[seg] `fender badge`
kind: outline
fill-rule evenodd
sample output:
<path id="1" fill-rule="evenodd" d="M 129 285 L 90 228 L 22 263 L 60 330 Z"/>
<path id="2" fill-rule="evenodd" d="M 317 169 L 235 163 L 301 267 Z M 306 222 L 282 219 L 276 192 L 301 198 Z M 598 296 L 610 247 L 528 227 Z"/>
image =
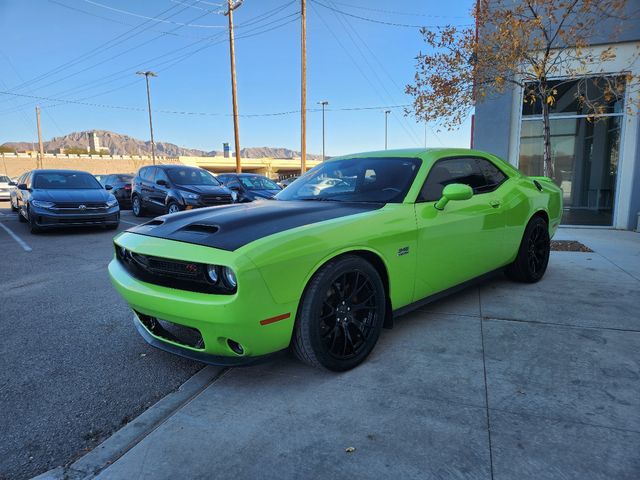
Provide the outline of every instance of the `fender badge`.
<path id="1" fill-rule="evenodd" d="M 409 252 L 409 247 L 407 246 L 408 247 L 403 247 L 398 250 L 397 255 L 399 256 L 403 256 L 408 254 Z"/>

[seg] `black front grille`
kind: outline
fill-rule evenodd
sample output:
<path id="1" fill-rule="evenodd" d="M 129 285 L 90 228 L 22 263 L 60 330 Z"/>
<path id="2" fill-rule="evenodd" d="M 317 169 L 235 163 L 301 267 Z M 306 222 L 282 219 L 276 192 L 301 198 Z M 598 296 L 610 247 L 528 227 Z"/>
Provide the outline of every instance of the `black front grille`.
<path id="1" fill-rule="evenodd" d="M 211 206 L 216 205 L 227 204 L 232 203 L 232 199 L 230 195 L 224 194 L 215 195 L 213 194 L 201 195 L 201 201 L 206 205 Z"/>
<path id="2" fill-rule="evenodd" d="M 206 265 L 194 262 L 188 262 L 140 254 L 128 250 L 124 251 L 117 245 L 115 245 L 116 257 L 132 276 L 144 282 L 176 289 L 203 293 L 230 294 L 235 293 L 236 289 L 231 289 L 223 282 L 220 273 L 217 284 L 212 282 L 208 278 Z"/>
<path id="3" fill-rule="evenodd" d="M 107 208 L 106 203 L 102 202 L 86 202 L 88 203 L 80 202 L 56 202 L 54 208 L 63 209 L 80 209 L 81 204 L 87 209 L 100 209 Z"/>
<path id="4" fill-rule="evenodd" d="M 142 314 L 136 311 L 136 314 L 144 326 L 153 334 L 158 337 L 186 346 L 198 349 L 204 350 L 205 347 L 203 338 L 199 330 L 194 328 L 181 325 L 154 317 Z"/>

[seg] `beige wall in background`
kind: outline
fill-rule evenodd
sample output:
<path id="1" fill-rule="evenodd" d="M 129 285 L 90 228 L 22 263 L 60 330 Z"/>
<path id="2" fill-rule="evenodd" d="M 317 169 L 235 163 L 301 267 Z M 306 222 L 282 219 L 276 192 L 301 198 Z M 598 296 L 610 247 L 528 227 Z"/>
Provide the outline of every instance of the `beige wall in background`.
<path id="1" fill-rule="evenodd" d="M 43 168 L 58 169 L 70 169 L 87 171 L 93 174 L 112 173 L 135 173 L 141 166 L 153 164 L 151 157 L 135 158 L 107 158 L 67 157 L 57 157 L 44 155 Z M 8 155 L 4 156 L 0 155 L 0 174 L 5 174 L 12 178 L 16 177 L 27 171 L 37 168 L 37 161 L 36 157 L 20 156 Z M 177 158 L 157 158 L 157 163 L 162 164 L 171 164 L 180 163 Z"/>

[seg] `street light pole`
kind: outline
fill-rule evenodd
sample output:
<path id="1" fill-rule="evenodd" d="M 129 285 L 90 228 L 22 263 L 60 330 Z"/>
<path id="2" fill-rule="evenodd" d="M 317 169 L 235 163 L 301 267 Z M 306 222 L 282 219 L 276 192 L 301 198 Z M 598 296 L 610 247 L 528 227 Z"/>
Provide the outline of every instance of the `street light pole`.
<path id="1" fill-rule="evenodd" d="M 157 164 L 156 163 L 155 154 L 155 146 L 153 132 L 152 115 L 150 95 L 149 77 L 157 77 L 156 73 L 152 71 L 139 71 L 135 74 L 145 76 L 147 94 L 150 131 L 151 142 L 152 158 L 153 165 Z"/>
<path id="2" fill-rule="evenodd" d="M 306 0 L 301 0 L 301 175 L 306 172 L 306 89 Z"/>
<path id="3" fill-rule="evenodd" d="M 322 106 L 322 160 L 324 163 L 325 159 L 325 106 L 328 105 L 328 101 L 324 100 L 316 103 Z"/>
<path id="4" fill-rule="evenodd" d="M 384 111 L 385 117 L 385 150 L 387 150 L 388 145 L 387 141 L 388 123 L 388 114 L 392 112 L 390 110 L 386 110 Z"/>

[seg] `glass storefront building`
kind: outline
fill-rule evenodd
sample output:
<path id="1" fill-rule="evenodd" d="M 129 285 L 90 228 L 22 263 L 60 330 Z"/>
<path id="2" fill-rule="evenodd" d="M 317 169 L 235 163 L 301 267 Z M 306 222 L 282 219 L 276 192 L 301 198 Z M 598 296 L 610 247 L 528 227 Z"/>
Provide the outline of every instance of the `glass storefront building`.
<path id="1" fill-rule="evenodd" d="M 593 72 L 587 72 L 579 79 L 559 76 L 552 81 L 556 90 L 550 110 L 551 155 L 554 168 L 553 180 L 562 188 L 564 195 L 563 225 L 598 227 L 636 230 L 640 217 L 640 109 L 638 103 L 640 88 L 640 38 L 630 41 L 591 47 L 591 53 L 595 59 L 603 49 L 612 48 L 616 51 L 615 59 L 606 65 L 594 65 Z M 524 101 L 526 89 L 514 89 L 488 97 L 475 107 L 472 147 L 495 154 L 507 160 L 527 175 L 544 175 L 542 106 L 540 102 L 532 104 Z M 596 99 L 599 109 L 597 114 L 578 99 L 586 92 L 591 100 Z M 616 86 L 614 95 L 610 95 L 612 85 Z"/>
<path id="2" fill-rule="evenodd" d="M 613 226 L 621 130 L 621 120 L 623 116 L 624 83 L 619 78 L 593 77 L 584 82 L 560 80 L 553 82 L 557 92 L 556 100 L 550 108 L 551 151 L 554 168 L 554 180 L 564 191 L 564 211 L 562 223 L 569 225 L 586 225 Z M 539 102 L 532 105 L 523 102 L 520 131 L 519 170 L 528 175 L 543 175 L 543 135 L 542 108 Z M 603 110 L 598 116 L 591 115 L 591 111 L 578 101 L 578 83 L 591 92 L 592 98 L 604 98 L 604 86 L 613 82 L 621 86 L 617 96 L 602 104 Z"/>

